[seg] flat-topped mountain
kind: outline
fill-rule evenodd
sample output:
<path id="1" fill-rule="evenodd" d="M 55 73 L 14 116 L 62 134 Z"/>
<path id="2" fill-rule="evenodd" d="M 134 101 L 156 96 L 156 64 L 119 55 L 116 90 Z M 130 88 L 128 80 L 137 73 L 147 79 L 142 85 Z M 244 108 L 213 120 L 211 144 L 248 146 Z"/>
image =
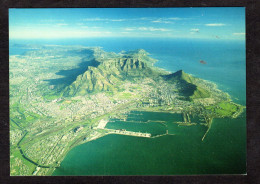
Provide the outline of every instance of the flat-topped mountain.
<path id="1" fill-rule="evenodd" d="M 147 64 L 147 63 L 141 60 L 133 58 L 117 58 L 113 59 L 109 59 L 100 63 L 95 67 L 90 65 L 84 74 L 79 75 L 75 81 L 69 86 L 65 90 L 64 95 L 84 95 L 92 92 L 107 91 L 113 91 L 117 90 L 119 84 L 125 80 L 130 80 L 136 77 L 140 78 L 145 77 L 150 77 L 156 74 Z"/>
<path id="2" fill-rule="evenodd" d="M 210 96 L 209 92 L 196 84 L 196 78 L 186 73 L 181 70 L 170 74 L 153 66 L 156 60 L 150 57 L 149 58 L 149 53 L 142 49 L 127 52 L 123 51 L 118 54 L 113 54 L 108 56 L 106 52 L 98 50 L 99 54 L 95 53 L 95 57 L 94 62 L 92 60 L 92 65 L 87 67 L 87 70 L 83 74 L 79 75 L 73 83 L 65 88 L 63 92 L 63 96 L 72 96 L 85 95 L 104 91 L 108 91 L 115 92 L 119 91 L 122 84 L 126 81 L 130 81 L 134 83 L 137 81 L 147 78 L 149 78 L 155 81 L 163 81 L 172 84 L 176 84 L 177 90 L 179 91 L 180 95 L 184 96 L 186 100 L 192 100 L 198 98 L 205 98 Z"/>

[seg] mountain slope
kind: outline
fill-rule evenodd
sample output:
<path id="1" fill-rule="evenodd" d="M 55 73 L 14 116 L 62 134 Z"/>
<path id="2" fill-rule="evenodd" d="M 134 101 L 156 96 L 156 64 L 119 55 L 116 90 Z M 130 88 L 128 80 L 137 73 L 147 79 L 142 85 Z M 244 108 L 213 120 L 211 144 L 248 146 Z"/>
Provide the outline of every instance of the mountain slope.
<path id="1" fill-rule="evenodd" d="M 140 79 L 153 76 L 153 75 L 158 76 L 158 74 L 151 69 L 151 68 L 147 66 L 147 63 L 136 58 L 113 58 L 100 62 L 97 67 L 89 66 L 86 71 L 86 72 L 78 76 L 76 80 L 69 86 L 65 88 L 63 95 L 66 96 L 85 95 L 91 93 L 103 91 L 119 91 L 120 85 L 125 80 L 131 80 L 136 78 Z"/>
<path id="2" fill-rule="evenodd" d="M 210 93 L 205 89 L 204 88 L 197 85 L 196 80 L 198 80 L 198 79 L 186 73 L 181 70 L 180 70 L 175 73 L 164 76 L 163 76 L 165 80 L 171 83 L 175 83 L 180 90 L 179 90 L 182 95 L 188 100 L 192 100 L 198 98 L 205 98 L 210 97 Z"/>

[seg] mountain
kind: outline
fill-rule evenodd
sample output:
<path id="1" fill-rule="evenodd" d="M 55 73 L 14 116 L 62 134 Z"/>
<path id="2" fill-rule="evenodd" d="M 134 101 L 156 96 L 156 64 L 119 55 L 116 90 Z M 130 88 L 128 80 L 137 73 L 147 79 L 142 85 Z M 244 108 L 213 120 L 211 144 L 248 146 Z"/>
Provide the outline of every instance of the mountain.
<path id="1" fill-rule="evenodd" d="M 103 54 L 96 57 L 95 65 L 89 66 L 85 72 L 77 77 L 75 81 L 64 90 L 63 95 L 66 96 L 85 95 L 91 93 L 103 91 L 117 91 L 120 89 L 120 85 L 123 81 L 128 80 L 132 80 L 136 78 L 141 79 L 147 77 L 158 77 L 160 74 L 150 67 L 155 61 L 155 60 L 147 56 L 147 54 L 143 49 L 135 51 L 130 52 L 120 53 L 118 57 L 106 58 Z"/>
<path id="2" fill-rule="evenodd" d="M 166 81 L 176 84 L 179 89 L 179 91 L 183 96 L 189 100 L 192 100 L 198 98 L 205 98 L 210 97 L 210 93 L 205 89 L 202 87 L 198 86 L 197 81 L 199 79 L 192 76 L 186 73 L 182 70 L 180 70 L 176 72 L 168 75 L 163 76 Z"/>
<path id="3" fill-rule="evenodd" d="M 120 86 L 127 80 L 133 82 L 147 78 L 150 78 L 156 81 L 162 80 L 168 83 L 176 84 L 176 86 L 181 95 L 187 100 L 192 100 L 198 98 L 205 98 L 210 96 L 210 93 L 206 90 L 200 87 L 196 83 L 196 78 L 186 73 L 181 70 L 175 73 L 169 74 L 152 66 L 157 61 L 147 55 L 150 55 L 144 49 L 139 49 L 139 50 L 127 52 L 123 51 L 116 55 L 114 54 L 107 54 L 104 52 L 99 51 L 100 54 L 95 53 L 95 61 L 93 65 L 88 67 L 86 71 L 82 74 L 77 77 L 75 81 L 64 89 L 63 94 L 65 96 L 72 96 L 85 95 L 98 92 L 107 91 L 116 92 L 120 90 Z"/>

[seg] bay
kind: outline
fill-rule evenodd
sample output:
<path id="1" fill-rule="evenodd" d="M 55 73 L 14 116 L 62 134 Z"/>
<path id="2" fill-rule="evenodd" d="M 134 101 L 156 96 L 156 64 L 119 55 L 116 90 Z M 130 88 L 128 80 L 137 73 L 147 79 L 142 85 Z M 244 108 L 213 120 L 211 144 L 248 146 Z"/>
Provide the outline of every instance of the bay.
<path id="1" fill-rule="evenodd" d="M 246 164 L 245 160 L 246 152 L 246 139 L 244 117 L 240 117 L 236 119 L 215 119 L 213 123 L 212 127 L 204 141 L 200 141 L 207 128 L 199 125 L 193 126 L 179 126 L 173 122 L 178 121 L 178 116 L 171 114 L 149 112 L 141 114 L 144 122 L 147 120 L 156 121 L 162 117 L 166 122 L 169 133 L 175 135 L 168 135 L 156 138 L 144 138 L 120 135 L 109 135 L 93 141 L 83 144 L 72 149 L 61 164 L 60 168 L 56 169 L 53 175 L 176 175 L 199 174 L 236 174 L 245 173 Z M 127 122 L 114 121 L 110 126 L 108 122 L 107 128 L 124 128 L 135 131 L 141 131 L 143 127 L 138 125 L 133 128 L 128 125 L 123 125 Z M 160 128 L 160 126 L 152 123 L 148 123 L 151 131 L 145 130 L 155 134 L 154 129 L 156 129 L 158 134 L 165 133 Z M 132 112 L 138 121 L 138 112 Z"/>

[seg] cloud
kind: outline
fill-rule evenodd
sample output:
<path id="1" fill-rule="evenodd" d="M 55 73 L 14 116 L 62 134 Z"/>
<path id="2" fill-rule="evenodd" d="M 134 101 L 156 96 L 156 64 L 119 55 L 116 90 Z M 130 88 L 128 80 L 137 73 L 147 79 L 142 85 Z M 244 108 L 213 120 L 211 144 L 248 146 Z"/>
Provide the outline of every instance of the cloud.
<path id="1" fill-rule="evenodd" d="M 135 30 L 140 31 L 171 31 L 168 29 L 162 28 L 148 27 L 133 27 L 129 28 L 124 28 L 125 31 L 137 31 Z"/>
<path id="2" fill-rule="evenodd" d="M 81 28 L 86 29 L 90 27 L 87 26 L 81 26 Z"/>
<path id="3" fill-rule="evenodd" d="M 133 28 L 124 28 L 125 31 L 132 31 L 136 29 Z"/>
<path id="4" fill-rule="evenodd" d="M 125 21 L 125 19 L 113 19 L 109 21 L 118 22 Z"/>
<path id="5" fill-rule="evenodd" d="M 94 18 L 86 18 L 81 20 L 84 21 L 100 21 L 115 22 L 132 21 L 150 21 L 154 23 L 167 23 L 165 24 L 173 23 L 175 23 L 171 21 L 178 20 L 182 20 L 186 18 L 173 17 L 167 18 L 145 17 L 137 18 L 120 19 L 116 19 L 102 18 L 101 18 L 98 17 Z"/>
<path id="6" fill-rule="evenodd" d="M 82 23 L 77 23 L 76 25 L 81 26 L 85 25 Z"/>
<path id="7" fill-rule="evenodd" d="M 87 29 L 102 29 L 104 27 L 91 26 L 80 26 L 80 28 Z"/>
<path id="8" fill-rule="evenodd" d="M 160 28 L 149 27 L 148 29 L 147 27 L 148 31 L 164 31 L 162 32 L 166 31 L 170 31 L 168 29 Z"/>
<path id="9" fill-rule="evenodd" d="M 189 30 L 192 32 L 197 32 L 201 29 L 195 28 Z"/>
<path id="10" fill-rule="evenodd" d="M 125 19 L 115 19 L 101 18 L 87 18 L 85 19 L 81 19 L 84 21 L 105 21 L 120 22 L 127 20 Z"/>
<path id="11" fill-rule="evenodd" d="M 144 27 L 140 27 L 136 29 L 143 31 L 146 31 L 150 28 Z"/>
<path id="12" fill-rule="evenodd" d="M 59 23 L 55 25 L 59 26 L 67 26 L 69 24 L 63 23 Z"/>
<path id="13" fill-rule="evenodd" d="M 156 23 L 163 23 L 168 24 L 175 23 L 173 21 L 179 20 L 183 20 L 184 18 L 175 17 L 171 17 L 169 18 L 165 18 L 153 19 L 155 18 L 151 19 L 151 22 Z"/>
<path id="14" fill-rule="evenodd" d="M 233 33 L 233 35 L 237 36 L 244 35 L 246 34 L 244 33 Z"/>
<path id="15" fill-rule="evenodd" d="M 114 35 L 112 32 L 108 31 L 101 31 L 81 30 L 53 30 L 50 28 L 45 28 L 47 29 L 42 29 L 36 30 L 32 29 L 28 30 L 25 29 L 21 30 L 12 30 L 8 33 L 10 33 L 9 37 L 12 38 L 56 38 L 76 38 L 95 37 L 110 37 Z"/>
<path id="16" fill-rule="evenodd" d="M 64 22 L 64 20 L 62 19 L 42 19 L 44 20 L 40 20 L 40 22 L 46 22 L 50 23 L 57 22 Z"/>
<path id="17" fill-rule="evenodd" d="M 172 17 L 167 19 L 171 20 L 182 20 L 184 18 L 174 17 Z"/>
<path id="18" fill-rule="evenodd" d="M 141 27 L 137 28 L 138 30 L 145 31 L 170 31 L 167 29 L 161 28 L 147 27 Z"/>
<path id="19" fill-rule="evenodd" d="M 161 23 L 163 21 L 159 20 L 153 20 L 155 21 L 150 21 L 156 23 Z"/>
<path id="20" fill-rule="evenodd" d="M 167 24 L 174 23 L 170 21 L 166 21 L 158 19 L 159 20 L 154 20 L 150 22 L 157 23 L 163 23 Z"/>
<path id="21" fill-rule="evenodd" d="M 81 19 L 84 21 L 102 21 L 106 19 L 96 18 L 87 18 L 85 19 Z"/>
<path id="22" fill-rule="evenodd" d="M 225 26 L 227 24 L 219 23 L 211 23 L 209 24 L 205 24 L 205 26 L 216 27 Z"/>

